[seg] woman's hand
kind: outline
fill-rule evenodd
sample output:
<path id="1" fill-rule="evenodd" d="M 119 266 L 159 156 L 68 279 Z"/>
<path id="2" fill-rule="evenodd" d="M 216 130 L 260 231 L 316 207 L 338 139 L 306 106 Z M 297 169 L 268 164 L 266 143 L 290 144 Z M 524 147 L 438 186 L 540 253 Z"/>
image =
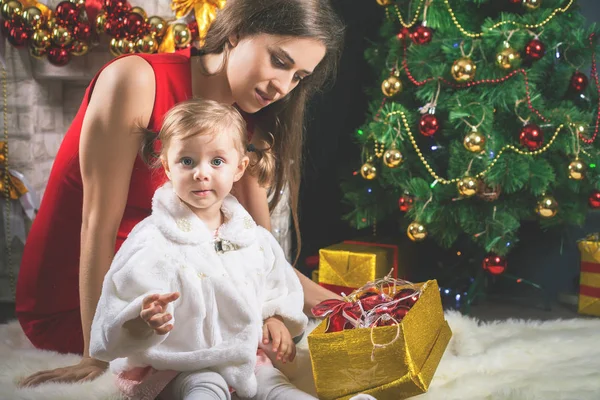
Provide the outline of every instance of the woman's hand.
<path id="1" fill-rule="evenodd" d="M 292 362 L 294 360 L 296 353 L 296 347 L 291 336 L 289 331 L 283 322 L 282 318 L 278 316 L 274 316 L 266 319 L 263 326 L 263 344 L 268 344 L 272 342 L 273 344 L 272 350 L 277 353 L 277 359 L 285 363 L 288 361 Z"/>
<path id="2" fill-rule="evenodd" d="M 21 387 L 29 387 L 36 386 L 43 383 L 58 383 L 56 382 L 73 383 L 94 380 L 105 372 L 108 366 L 108 363 L 88 357 L 84 357 L 78 364 L 70 366 L 59 368 L 52 370 L 40 371 L 22 380 L 19 385 Z"/>

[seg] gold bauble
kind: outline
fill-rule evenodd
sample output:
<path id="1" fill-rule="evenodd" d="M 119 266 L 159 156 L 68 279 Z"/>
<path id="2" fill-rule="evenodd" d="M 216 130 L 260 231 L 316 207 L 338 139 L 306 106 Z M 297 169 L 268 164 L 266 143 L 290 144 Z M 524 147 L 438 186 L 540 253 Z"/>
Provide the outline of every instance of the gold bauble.
<path id="1" fill-rule="evenodd" d="M 502 49 L 497 53 L 496 58 L 496 62 L 499 67 L 505 70 L 513 69 L 519 66 L 521 60 L 520 53 L 509 45 L 507 42 L 505 42 Z"/>
<path id="2" fill-rule="evenodd" d="M 476 66 L 474 62 L 468 57 L 461 57 L 454 62 L 451 69 L 451 73 L 454 79 L 458 82 L 465 82 L 470 81 L 474 79 L 476 70 Z"/>
<path id="3" fill-rule="evenodd" d="M 122 39 L 118 39 L 116 46 L 119 53 L 122 54 L 128 54 L 135 53 L 135 42 L 133 42 L 125 38 L 120 38 Z"/>
<path id="4" fill-rule="evenodd" d="M 463 143 L 465 148 L 469 151 L 475 153 L 480 153 L 484 149 L 486 138 L 485 140 L 485 136 L 478 131 L 474 130 L 465 136 Z"/>
<path id="5" fill-rule="evenodd" d="M 375 166 L 369 162 L 365 162 L 367 163 L 363 164 L 360 171 L 363 178 L 369 180 L 375 179 L 377 175 L 377 170 Z"/>
<path id="6" fill-rule="evenodd" d="M 89 51 L 89 47 L 87 43 L 79 41 L 77 41 L 73 43 L 71 53 L 75 56 L 81 56 L 85 55 Z"/>
<path id="7" fill-rule="evenodd" d="M 580 180 L 584 179 L 585 175 L 585 164 L 579 160 L 575 160 L 570 163 L 568 167 L 569 173 L 569 178 L 572 179 L 576 180 Z"/>
<path id="8" fill-rule="evenodd" d="M 70 31 L 66 28 L 61 26 L 57 26 L 53 29 L 52 34 L 52 40 L 56 45 L 61 46 L 65 46 L 71 43 L 73 39 L 73 38 Z"/>
<path id="9" fill-rule="evenodd" d="M 154 37 L 150 35 L 146 35 L 138 40 L 136 44 L 137 50 L 142 53 L 155 53 L 158 49 L 158 44 Z"/>
<path id="10" fill-rule="evenodd" d="M 43 25 L 44 19 L 42 12 L 39 8 L 35 7 L 27 7 L 23 12 L 22 17 L 27 27 L 33 30 L 39 29 Z"/>
<path id="11" fill-rule="evenodd" d="M 147 19 L 147 15 L 146 11 L 142 8 L 138 6 L 131 8 L 130 12 L 132 13 L 136 13 L 143 17 L 145 19 Z"/>
<path id="12" fill-rule="evenodd" d="M 105 13 L 102 12 L 97 15 L 96 20 L 96 30 L 98 34 L 101 34 L 105 32 L 106 17 Z"/>
<path id="13" fill-rule="evenodd" d="M 393 97 L 402 91 L 403 86 L 401 81 L 397 76 L 392 75 L 384 80 L 381 85 L 381 89 L 383 93 L 386 97 Z"/>
<path id="14" fill-rule="evenodd" d="M 56 19 L 52 17 L 50 18 L 48 18 L 45 28 L 49 33 L 52 33 L 54 29 L 57 26 Z"/>
<path id="15" fill-rule="evenodd" d="M 191 42 L 192 38 L 191 33 L 187 25 L 181 23 L 177 23 L 172 26 L 173 34 L 173 39 L 176 47 L 185 47 Z"/>
<path id="16" fill-rule="evenodd" d="M 535 210 L 538 215 L 544 218 L 552 218 L 557 214 L 558 210 L 558 204 L 556 200 L 552 196 L 544 195 L 538 202 Z"/>
<path id="17" fill-rule="evenodd" d="M 394 168 L 402 164 L 403 160 L 403 156 L 400 151 L 394 148 L 386 150 L 383 156 L 383 160 L 385 165 L 390 168 Z"/>
<path id="18" fill-rule="evenodd" d="M 528 9 L 533 10 L 537 9 L 541 6 L 542 0 L 523 0 L 523 5 Z"/>
<path id="19" fill-rule="evenodd" d="M 466 197 L 471 197 L 477 193 L 478 185 L 478 180 L 472 177 L 463 177 L 457 184 L 457 189 L 461 196 Z"/>
<path id="20" fill-rule="evenodd" d="M 44 49 L 50 46 L 51 42 L 50 35 L 48 32 L 42 29 L 41 29 L 34 31 L 32 36 L 30 40 L 32 46 L 37 48 L 40 49 Z"/>
<path id="21" fill-rule="evenodd" d="M 382 6 L 388 6 L 393 4 L 393 0 L 376 0 L 379 5 Z"/>
<path id="22" fill-rule="evenodd" d="M 427 236 L 427 231 L 424 225 L 421 224 L 415 221 L 410 224 L 409 225 L 407 229 L 407 235 L 409 239 L 415 242 L 418 242 L 424 240 Z"/>
<path id="23" fill-rule="evenodd" d="M 33 46 L 29 46 L 29 51 L 30 55 L 37 59 L 42 59 L 45 55 L 47 51 L 46 48 L 40 48 Z"/>
<path id="24" fill-rule="evenodd" d="M 2 5 L 1 12 L 2 16 L 7 20 L 11 21 L 15 18 L 21 15 L 23 11 L 23 6 L 19 1 L 15 0 L 11 0 L 6 2 Z"/>
<path id="25" fill-rule="evenodd" d="M 118 44 L 119 44 L 119 39 L 115 38 L 112 38 L 110 41 L 109 46 L 109 50 L 112 55 L 116 57 L 121 55 Z"/>
<path id="26" fill-rule="evenodd" d="M 147 19 L 147 23 L 149 27 L 150 33 L 152 36 L 161 37 L 166 33 L 167 29 L 167 25 L 166 21 L 162 18 L 158 16 L 153 16 Z"/>

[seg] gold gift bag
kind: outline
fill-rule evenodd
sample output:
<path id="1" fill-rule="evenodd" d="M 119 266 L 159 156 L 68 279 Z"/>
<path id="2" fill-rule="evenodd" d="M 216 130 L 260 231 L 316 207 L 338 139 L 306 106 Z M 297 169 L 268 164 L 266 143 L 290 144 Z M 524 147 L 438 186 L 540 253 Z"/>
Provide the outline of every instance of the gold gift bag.
<path id="1" fill-rule="evenodd" d="M 324 321 L 307 337 L 317 392 L 320 400 L 347 399 L 359 393 L 369 394 L 380 400 L 399 400 L 426 392 L 452 334 L 448 325 L 444 318 L 437 282 L 433 280 L 416 286 L 424 285 L 421 296 L 406 315 L 399 325 L 380 327 L 351 329 L 338 332 L 324 333 L 328 322 Z"/>
<path id="2" fill-rule="evenodd" d="M 578 245 L 581 255 L 581 266 L 580 285 L 578 311 L 579 313 L 597 316 L 600 316 L 600 234 L 589 235 L 585 240 L 578 241 Z"/>

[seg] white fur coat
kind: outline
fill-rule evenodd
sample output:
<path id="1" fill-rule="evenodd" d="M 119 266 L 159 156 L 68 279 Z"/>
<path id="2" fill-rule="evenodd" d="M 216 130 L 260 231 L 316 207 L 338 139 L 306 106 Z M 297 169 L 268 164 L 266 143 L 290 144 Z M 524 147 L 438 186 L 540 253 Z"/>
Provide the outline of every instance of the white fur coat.
<path id="1" fill-rule="evenodd" d="M 93 357 L 111 362 L 111 369 L 116 372 L 139 366 L 151 366 L 159 370 L 193 371 L 209 368 L 221 374 L 229 385 L 244 397 L 253 397 L 257 385 L 254 373 L 257 347 L 261 339 L 263 320 L 274 315 L 282 316 L 292 336 L 298 336 L 306 327 L 307 319 L 303 312 L 303 292 L 297 276 L 285 259 L 282 249 L 270 233 L 257 225 L 234 197 L 228 196 L 221 207 L 227 221 L 219 229 L 217 238 L 205 225 L 176 195 L 169 183 L 156 191 L 152 205 L 152 215 L 137 225 L 117 253 L 104 281 L 102 292 L 92 326 L 90 352 Z M 174 329 L 165 335 L 152 335 L 142 340 L 132 338 L 123 327 L 124 323 L 138 317 L 142 307 L 142 300 L 149 294 L 164 294 L 178 291 L 182 296 L 168 306 L 167 312 L 172 313 Z"/>

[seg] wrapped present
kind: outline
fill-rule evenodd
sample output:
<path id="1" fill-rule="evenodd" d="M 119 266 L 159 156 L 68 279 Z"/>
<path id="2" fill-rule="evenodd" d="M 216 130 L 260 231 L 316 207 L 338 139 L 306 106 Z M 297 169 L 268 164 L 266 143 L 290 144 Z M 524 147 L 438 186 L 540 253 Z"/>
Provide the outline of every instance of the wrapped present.
<path id="1" fill-rule="evenodd" d="M 318 276 L 320 285 L 338 294 L 346 293 L 347 294 L 371 281 L 385 277 L 391 270 L 394 278 L 404 277 L 403 271 L 399 271 L 398 256 L 398 246 L 392 244 L 361 241 L 347 241 L 330 246 L 319 251 L 319 272 Z"/>
<path id="2" fill-rule="evenodd" d="M 408 292 L 405 285 L 390 287 L 389 279 L 385 290 L 372 290 L 372 285 L 360 288 L 342 301 L 331 300 L 314 308 L 312 313 L 319 313 L 319 306 L 330 310 L 328 317 L 307 337 L 317 393 L 321 400 L 348 399 L 359 393 L 369 394 L 380 400 L 400 400 L 426 392 L 452 335 L 450 328 L 444 318 L 437 282 L 431 281 L 407 287 L 417 289 Z M 386 298 L 386 301 L 376 300 L 377 296 Z M 358 310 L 354 307 L 360 302 Z"/>
<path id="3" fill-rule="evenodd" d="M 320 270 L 316 269 L 314 270 L 313 270 L 311 275 L 312 279 L 315 283 L 318 283 L 319 281 L 319 271 Z"/>
<path id="4" fill-rule="evenodd" d="M 578 246 L 581 254 L 581 267 L 579 299 L 578 309 L 579 313 L 591 315 L 600 316 L 600 234 L 595 234 L 589 236 L 585 239 L 578 242 Z"/>

